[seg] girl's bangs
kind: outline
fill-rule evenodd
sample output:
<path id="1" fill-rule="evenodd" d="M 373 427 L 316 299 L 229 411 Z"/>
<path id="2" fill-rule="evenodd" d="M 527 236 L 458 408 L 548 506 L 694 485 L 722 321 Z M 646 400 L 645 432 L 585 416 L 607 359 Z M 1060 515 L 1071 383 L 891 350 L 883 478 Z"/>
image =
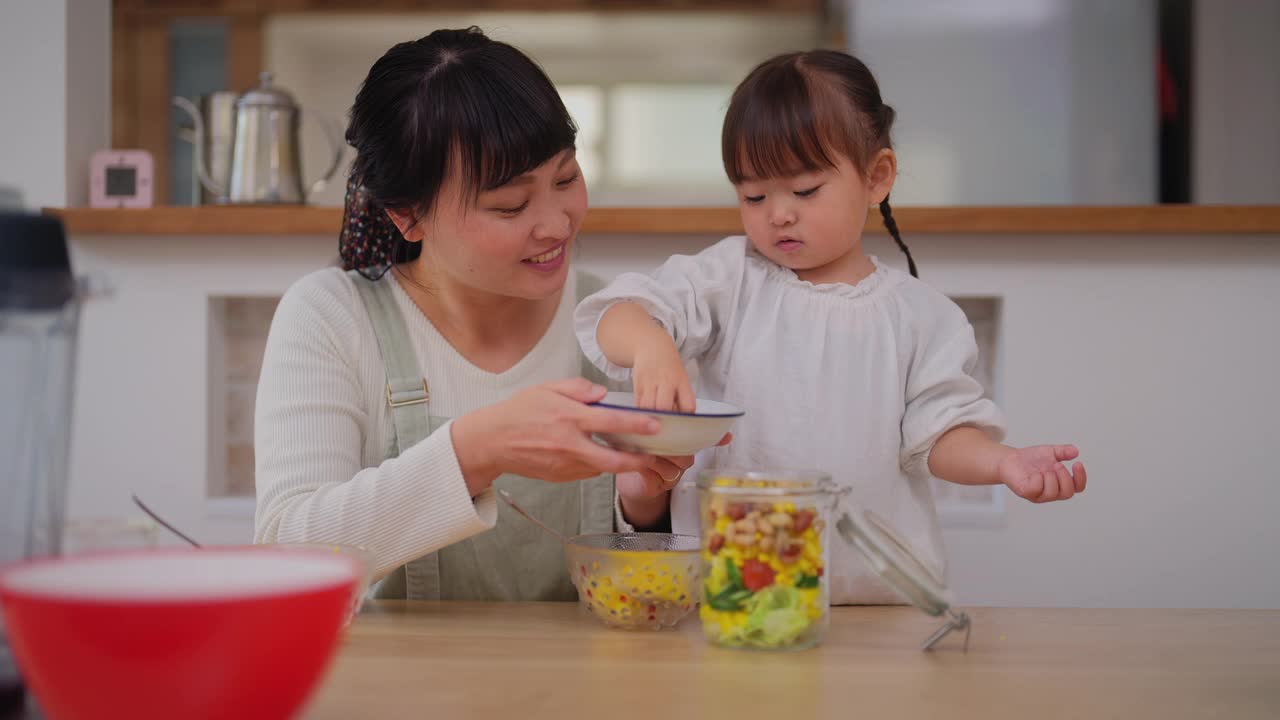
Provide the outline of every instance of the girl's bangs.
<path id="1" fill-rule="evenodd" d="M 722 154 L 727 176 L 733 184 L 754 180 L 785 178 L 836 167 L 840 155 L 846 156 L 856 167 L 861 168 L 863 137 L 860 124 L 844 99 L 795 65 L 785 64 L 772 67 L 745 82 L 734 95 L 727 114 L 722 139 Z"/>

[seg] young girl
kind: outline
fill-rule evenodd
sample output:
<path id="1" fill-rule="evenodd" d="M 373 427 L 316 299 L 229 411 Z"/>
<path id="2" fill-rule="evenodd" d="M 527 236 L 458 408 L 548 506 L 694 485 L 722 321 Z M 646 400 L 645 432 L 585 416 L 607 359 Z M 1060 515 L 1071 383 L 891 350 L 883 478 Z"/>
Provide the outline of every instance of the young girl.
<path id="1" fill-rule="evenodd" d="M 972 375 L 978 351 L 971 325 L 953 301 L 916 279 L 915 264 L 899 235 L 887 200 L 897 172 L 889 134 L 894 116 L 866 65 L 845 53 L 819 50 L 776 57 L 755 68 L 734 92 L 723 127 L 722 152 L 726 173 L 736 188 L 746 237 L 728 237 L 695 256 L 675 256 L 650 275 L 626 274 L 578 306 L 574 324 L 586 355 L 617 380 L 632 376 L 639 403 L 660 409 L 693 410 L 694 398 L 684 363 L 695 363 L 704 396 L 723 399 L 748 410 L 732 444 L 701 455 L 694 467 L 821 468 L 851 490 L 850 500 L 883 516 L 940 577 L 945 577 L 944 551 L 929 482 L 930 475 L 961 484 L 1002 484 L 1034 503 L 1068 498 L 1086 488 L 1084 465 L 1063 466 L 1079 454 L 1074 446 L 1005 447 L 1003 417 Z M 898 602 L 896 596 L 863 565 L 851 547 L 835 542 L 831 548 L 830 589 L 834 604 Z M 910 276 L 865 254 L 861 237 L 868 210 L 878 207 L 893 238 L 908 257 Z M 673 523 L 677 532 L 697 532 L 697 497 L 687 480 L 673 494 Z"/>

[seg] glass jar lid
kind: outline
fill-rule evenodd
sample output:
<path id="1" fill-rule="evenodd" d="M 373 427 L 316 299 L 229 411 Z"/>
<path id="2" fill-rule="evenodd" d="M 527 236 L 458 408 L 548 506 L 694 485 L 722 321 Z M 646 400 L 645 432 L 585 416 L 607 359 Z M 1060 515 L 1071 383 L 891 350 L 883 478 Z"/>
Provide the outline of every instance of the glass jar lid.
<path id="1" fill-rule="evenodd" d="M 923 649 L 929 650 L 940 640 L 953 630 L 965 630 L 965 649 L 967 649 L 971 623 L 967 615 L 952 608 L 945 585 L 935 572 L 922 562 L 905 541 L 880 517 L 874 513 L 857 507 L 848 509 L 836 520 L 836 529 L 843 539 L 859 551 L 869 567 L 908 602 L 931 616 L 946 616 L 947 623 L 924 642 Z"/>
<path id="2" fill-rule="evenodd" d="M 841 537 L 858 551 L 869 567 L 908 602 L 933 617 L 944 617 L 947 622 L 922 645 L 927 651 L 953 630 L 964 630 L 966 651 L 971 623 L 967 615 L 951 607 L 947 589 L 941 578 L 923 562 L 904 540 L 878 515 L 845 502 L 834 525 Z M 835 503 L 851 489 L 834 484 L 829 473 L 815 470 L 759 470 L 747 471 L 721 468 L 704 470 L 699 474 L 697 485 L 700 490 L 729 498 L 788 497 L 818 496 Z"/>
<path id="3" fill-rule="evenodd" d="M 729 469 L 702 470 L 697 480 L 697 488 L 728 496 L 753 496 L 832 495 L 838 493 L 828 473 L 814 470 L 759 470 L 749 471 Z"/>

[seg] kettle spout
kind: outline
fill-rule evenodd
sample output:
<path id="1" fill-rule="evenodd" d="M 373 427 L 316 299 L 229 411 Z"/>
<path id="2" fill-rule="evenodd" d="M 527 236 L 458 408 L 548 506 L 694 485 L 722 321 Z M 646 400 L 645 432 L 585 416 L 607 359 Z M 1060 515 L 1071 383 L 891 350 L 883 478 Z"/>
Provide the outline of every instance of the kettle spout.
<path id="1" fill-rule="evenodd" d="M 204 163 L 204 140 L 206 131 L 199 109 L 189 100 L 180 96 L 173 96 L 172 104 L 187 113 L 192 120 L 194 128 L 194 162 L 198 177 L 202 185 L 210 192 L 220 197 L 227 197 L 227 188 L 210 177 Z"/>

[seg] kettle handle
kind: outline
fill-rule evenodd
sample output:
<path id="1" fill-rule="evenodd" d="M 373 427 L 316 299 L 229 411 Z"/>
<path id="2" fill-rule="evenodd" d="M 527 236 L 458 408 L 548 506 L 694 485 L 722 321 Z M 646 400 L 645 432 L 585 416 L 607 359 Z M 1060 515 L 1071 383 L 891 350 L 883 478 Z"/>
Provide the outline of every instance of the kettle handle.
<path id="1" fill-rule="evenodd" d="M 344 153 L 344 146 L 337 130 L 327 117 L 311 111 L 303 110 L 305 116 L 312 119 L 321 127 L 329 141 L 333 150 L 333 158 L 331 164 L 324 174 L 311 185 L 307 193 L 308 197 L 322 190 L 332 178 L 340 166 Z"/>
<path id="2" fill-rule="evenodd" d="M 186 112 L 192 118 L 195 134 L 193 141 L 194 151 L 194 163 L 200 183 L 210 192 L 219 197 L 226 197 L 227 189 L 214 180 L 208 175 L 204 162 L 204 153 L 203 140 L 206 132 L 201 114 L 196 106 L 187 98 L 180 96 L 173 96 L 172 101 L 173 105 Z"/>

